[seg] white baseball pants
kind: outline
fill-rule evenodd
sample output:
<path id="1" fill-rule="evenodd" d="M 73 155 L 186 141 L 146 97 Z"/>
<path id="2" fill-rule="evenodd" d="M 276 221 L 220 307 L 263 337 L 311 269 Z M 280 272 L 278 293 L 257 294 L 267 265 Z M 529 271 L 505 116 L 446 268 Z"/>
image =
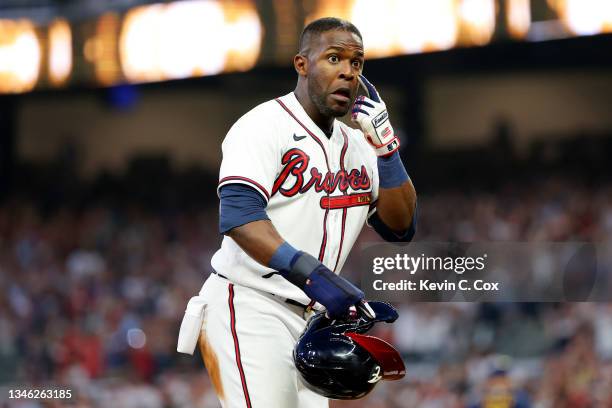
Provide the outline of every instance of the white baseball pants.
<path id="1" fill-rule="evenodd" d="M 202 327 L 198 344 L 207 369 L 223 408 L 327 408 L 329 400 L 305 388 L 294 365 L 292 356 L 293 348 L 306 323 L 302 308 L 288 304 L 283 300 L 266 293 L 242 286 L 238 286 L 213 273 L 205 282 L 200 292 L 200 297 L 204 303 Z"/>

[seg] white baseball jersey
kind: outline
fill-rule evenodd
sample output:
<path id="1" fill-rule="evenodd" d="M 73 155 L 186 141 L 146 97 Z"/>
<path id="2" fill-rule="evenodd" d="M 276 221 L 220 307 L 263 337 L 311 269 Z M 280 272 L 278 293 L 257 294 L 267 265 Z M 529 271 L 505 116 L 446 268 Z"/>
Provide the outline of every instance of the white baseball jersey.
<path id="1" fill-rule="evenodd" d="M 229 131 L 222 145 L 223 157 L 221 166 L 219 187 L 233 183 L 245 184 L 259 191 L 267 200 L 267 215 L 281 236 L 291 245 L 316 257 L 332 271 L 339 273 L 377 198 L 378 188 L 377 158 L 371 147 L 365 140 L 361 131 L 350 128 L 338 120 L 334 121 L 332 136 L 328 138 L 309 117 L 292 92 L 284 96 L 259 105 L 240 118 Z M 231 237 L 225 236 L 220 248 L 210 261 L 214 270 L 236 284 L 260 290 L 307 304 L 311 301 L 305 293 L 271 269 L 261 265 L 246 254 Z"/>

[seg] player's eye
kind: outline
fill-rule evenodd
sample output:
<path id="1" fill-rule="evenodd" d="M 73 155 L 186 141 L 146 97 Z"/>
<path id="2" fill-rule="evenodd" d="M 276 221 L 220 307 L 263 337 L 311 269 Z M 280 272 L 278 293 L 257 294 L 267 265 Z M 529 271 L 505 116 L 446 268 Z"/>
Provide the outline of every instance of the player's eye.
<path id="1" fill-rule="evenodd" d="M 339 55 L 333 54 L 327 57 L 329 62 L 334 64 L 339 62 L 340 60 L 338 56 Z"/>
<path id="2" fill-rule="evenodd" d="M 362 61 L 360 60 L 354 60 L 353 59 L 352 64 L 353 67 L 358 69 L 361 68 L 362 64 Z"/>

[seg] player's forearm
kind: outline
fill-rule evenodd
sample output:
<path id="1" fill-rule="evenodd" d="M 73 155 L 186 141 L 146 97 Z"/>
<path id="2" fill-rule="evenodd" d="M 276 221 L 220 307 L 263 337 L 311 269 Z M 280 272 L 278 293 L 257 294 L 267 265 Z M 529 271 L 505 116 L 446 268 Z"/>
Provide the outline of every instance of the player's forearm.
<path id="1" fill-rule="evenodd" d="M 264 266 L 268 266 L 273 255 L 279 247 L 284 241 L 273 225 L 269 220 L 259 220 L 234 228 L 227 233 L 249 256 Z"/>
<path id="2" fill-rule="evenodd" d="M 297 250 L 283 240 L 269 220 L 259 220 L 231 229 L 228 234 L 250 256 L 261 264 L 277 270 L 287 280 L 305 292 L 307 296 L 325 306 L 329 315 L 339 317 L 348 313 L 349 307 L 362 301 L 364 297 L 363 292 L 348 281 L 332 272 L 319 261 L 311 255 Z"/>
<path id="3" fill-rule="evenodd" d="M 393 231 L 399 234 L 403 233 L 410 228 L 413 218 L 416 206 L 416 192 L 411 181 L 407 180 L 401 186 L 393 188 L 380 188 L 377 205 L 377 211 L 378 215 L 385 225 Z"/>

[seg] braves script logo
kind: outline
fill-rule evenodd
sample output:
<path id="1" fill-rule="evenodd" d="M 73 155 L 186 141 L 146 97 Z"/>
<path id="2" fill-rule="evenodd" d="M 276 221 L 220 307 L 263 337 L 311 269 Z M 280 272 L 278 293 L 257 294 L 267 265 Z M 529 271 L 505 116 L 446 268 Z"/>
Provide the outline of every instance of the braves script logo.
<path id="1" fill-rule="evenodd" d="M 351 171 L 341 170 L 335 173 L 329 171 L 323 174 L 315 167 L 312 167 L 309 172 L 310 178 L 306 180 L 305 175 L 310 159 L 310 157 L 300 149 L 294 148 L 288 151 L 283 155 L 282 162 L 284 167 L 274 184 L 272 194 L 279 192 L 284 196 L 291 197 L 298 193 L 304 193 L 314 187 L 316 192 L 324 192 L 331 194 L 338 189 L 342 192 L 346 192 L 349 187 L 353 190 L 369 190 L 371 185 L 367 172 L 363 164 L 360 170 L 352 169 Z M 282 187 L 288 179 L 294 182 L 287 188 Z M 289 178 L 290 174 L 293 178 Z"/>

